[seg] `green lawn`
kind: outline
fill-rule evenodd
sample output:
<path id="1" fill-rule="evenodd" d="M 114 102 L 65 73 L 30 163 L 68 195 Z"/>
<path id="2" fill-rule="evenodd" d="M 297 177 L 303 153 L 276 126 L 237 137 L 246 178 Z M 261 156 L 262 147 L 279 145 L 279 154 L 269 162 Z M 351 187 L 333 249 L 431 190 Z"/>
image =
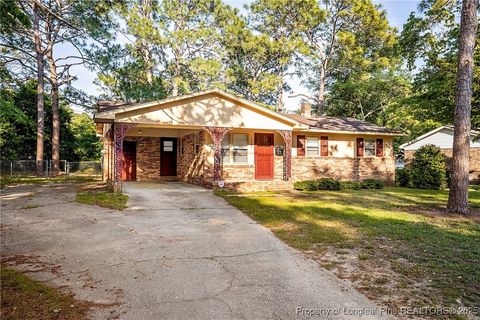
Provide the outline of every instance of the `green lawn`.
<path id="1" fill-rule="evenodd" d="M 57 183 L 62 183 L 66 182 L 77 183 L 82 183 L 96 181 L 101 180 L 101 176 L 95 175 L 90 176 L 88 175 L 80 175 L 76 176 L 71 176 L 67 177 L 63 176 L 45 177 L 29 176 L 0 176 L 0 189 L 10 185 L 27 184 L 34 184 Z"/>
<path id="2" fill-rule="evenodd" d="M 75 201 L 80 203 L 94 205 L 108 208 L 118 210 L 123 210 L 127 208 L 128 195 L 118 192 L 113 192 L 107 184 L 99 182 L 89 183 L 85 184 L 80 188 L 78 189 Z"/>
<path id="3" fill-rule="evenodd" d="M 355 287 L 371 298 L 391 307 L 412 306 L 430 306 L 438 304 L 444 306 L 480 306 L 480 220 L 478 216 L 480 209 L 480 191 L 470 191 L 471 208 L 477 217 L 444 216 L 443 212 L 448 196 L 448 191 L 410 189 L 406 188 L 387 188 L 382 190 L 295 192 L 236 194 L 220 193 L 227 201 L 270 229 L 281 239 L 290 245 L 307 253 L 323 266 L 332 270 L 340 277 L 349 279 Z"/>
<path id="4" fill-rule="evenodd" d="M 92 192 L 89 191 L 77 193 L 75 201 L 80 203 L 94 205 L 113 209 L 118 210 L 124 210 L 127 206 L 128 196 L 124 194 L 119 192 L 103 191 L 98 191 Z"/>
<path id="5" fill-rule="evenodd" d="M 8 320 L 21 319 L 63 319 L 67 320 L 86 319 L 86 314 L 91 305 L 89 303 L 77 301 L 71 296 L 60 292 L 28 277 L 19 272 L 4 266 L 0 266 L 1 282 L 1 309 L 0 318 Z"/>

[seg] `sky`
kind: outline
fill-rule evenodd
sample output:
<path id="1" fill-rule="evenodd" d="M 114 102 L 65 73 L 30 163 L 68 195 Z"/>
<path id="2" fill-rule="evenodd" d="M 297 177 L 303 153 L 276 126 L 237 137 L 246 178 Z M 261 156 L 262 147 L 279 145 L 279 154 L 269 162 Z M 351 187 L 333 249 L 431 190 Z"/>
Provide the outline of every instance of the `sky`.
<path id="1" fill-rule="evenodd" d="M 372 0 L 376 3 L 381 5 L 386 10 L 388 19 L 390 24 L 400 30 L 401 30 L 403 25 L 407 20 L 411 12 L 416 11 L 420 0 Z M 72 67 L 71 73 L 77 75 L 78 79 L 74 82 L 74 86 L 84 91 L 88 94 L 97 96 L 103 92 L 93 83 L 96 77 L 95 73 L 81 66 L 76 66 L 74 70 Z M 307 89 L 303 87 L 299 79 L 295 77 L 287 79 L 287 82 L 290 86 L 292 92 L 286 93 L 284 100 L 286 108 L 291 111 L 297 109 L 300 103 L 300 97 L 294 98 L 287 97 L 292 94 L 308 93 Z M 240 9 L 241 13 L 245 13 L 244 6 L 253 1 L 247 0 L 224 0 L 225 3 L 233 7 Z M 71 49 L 67 47 L 61 47 L 57 52 L 58 56 L 68 55 Z"/>

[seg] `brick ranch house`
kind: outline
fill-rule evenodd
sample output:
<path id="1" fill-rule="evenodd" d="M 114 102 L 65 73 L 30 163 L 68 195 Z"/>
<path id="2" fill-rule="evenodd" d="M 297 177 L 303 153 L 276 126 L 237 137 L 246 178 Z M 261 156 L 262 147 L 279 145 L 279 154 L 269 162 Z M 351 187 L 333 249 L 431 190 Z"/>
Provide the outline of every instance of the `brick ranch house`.
<path id="1" fill-rule="evenodd" d="M 393 138 L 401 134 L 397 131 L 351 118 L 311 117 L 309 104 L 302 104 L 302 115 L 278 113 L 252 102 L 217 89 L 212 89 L 153 102 L 139 103 L 120 103 L 105 101 L 99 101 L 99 109 L 95 116 L 96 129 L 103 142 L 103 174 L 106 181 L 111 182 L 116 190 L 121 190 L 121 181 L 169 181 L 176 180 L 208 187 L 222 185 L 227 188 L 239 190 L 270 190 L 291 189 L 293 181 L 330 177 L 342 180 L 358 180 L 373 178 L 385 180 L 389 184 L 393 184 L 395 177 L 395 165 L 393 149 Z"/>
<path id="2" fill-rule="evenodd" d="M 440 148 L 441 151 L 446 157 L 447 170 L 449 170 L 452 160 L 453 137 L 454 131 L 453 126 L 446 125 L 432 130 L 412 141 L 401 145 L 400 149 L 404 150 L 404 159 L 407 164 L 411 161 L 416 150 L 425 145 L 434 145 Z M 476 141 L 475 138 L 480 135 L 480 131 L 471 130 L 470 161 L 469 177 L 471 183 L 480 183 L 480 141 Z"/>

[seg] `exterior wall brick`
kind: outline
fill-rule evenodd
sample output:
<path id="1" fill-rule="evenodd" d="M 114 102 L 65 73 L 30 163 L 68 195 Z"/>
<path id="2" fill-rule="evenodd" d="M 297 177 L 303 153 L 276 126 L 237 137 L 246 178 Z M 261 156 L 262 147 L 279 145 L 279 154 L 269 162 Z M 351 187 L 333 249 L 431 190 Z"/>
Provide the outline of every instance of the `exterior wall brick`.
<path id="1" fill-rule="evenodd" d="M 246 181 L 255 180 L 255 166 L 247 164 L 234 164 L 236 165 L 228 164 L 223 164 L 222 177 L 225 181 Z"/>
<path id="2" fill-rule="evenodd" d="M 273 191 L 290 190 L 294 187 L 292 182 L 278 181 L 271 180 L 269 181 L 256 181 L 234 182 L 225 182 L 225 188 L 229 190 L 237 191 L 241 192 L 264 191 Z"/>
<path id="3" fill-rule="evenodd" d="M 480 148 L 471 148 L 470 151 L 470 181 L 477 184 L 480 184 Z"/>
<path id="4" fill-rule="evenodd" d="M 222 176 L 225 182 L 238 182 L 255 181 L 255 164 L 223 164 Z M 274 170 L 273 181 L 283 181 L 283 172 L 284 168 L 283 163 L 283 157 L 279 156 L 274 156 Z"/>
<path id="5" fill-rule="evenodd" d="M 137 181 L 156 181 L 160 180 L 160 138 L 156 137 L 144 137 L 128 138 L 127 136 L 126 140 L 135 140 L 137 143 L 136 155 L 137 175 Z"/>
<path id="6" fill-rule="evenodd" d="M 205 171 L 212 171 L 213 176 L 213 167 L 208 164 L 209 154 L 205 141 L 205 131 L 201 131 L 198 133 L 199 137 L 199 142 L 198 153 L 195 151 L 196 147 L 195 134 L 189 134 L 178 139 L 180 140 L 178 154 L 178 170 L 177 168 L 178 175 L 181 181 L 204 186 L 208 186 L 208 179 L 209 175 Z"/>
<path id="7" fill-rule="evenodd" d="M 361 180 L 369 178 L 382 179 L 388 184 L 393 184 L 395 179 L 395 164 L 393 158 L 387 157 L 383 158 L 323 157 L 306 157 L 292 156 L 292 179 L 288 182 L 283 181 L 284 164 L 282 156 L 274 156 L 274 178 L 269 181 L 255 181 L 255 166 L 253 160 L 247 164 L 223 164 L 222 175 L 226 188 L 241 191 L 284 190 L 292 189 L 294 181 L 314 179 L 329 177 L 341 180 Z M 177 178 L 182 181 L 206 187 L 213 187 L 213 166 L 213 153 L 212 146 L 207 133 L 200 129 L 197 133 L 192 133 L 178 138 L 177 159 Z M 137 181 L 156 181 L 163 180 L 160 174 L 160 137 L 126 137 L 125 140 L 133 140 L 137 142 Z M 198 133 L 200 142 L 196 153 L 195 138 Z"/>
<path id="8" fill-rule="evenodd" d="M 480 148 L 470 148 L 470 159 L 469 178 L 471 183 L 480 183 Z M 453 152 L 451 148 L 446 149 L 441 149 L 441 151 L 446 157 L 447 171 L 450 171 L 453 156 L 452 153 Z M 405 164 L 410 163 L 413 159 L 414 154 L 416 150 L 405 150 L 404 159 L 405 157 Z"/>
<path id="9" fill-rule="evenodd" d="M 356 181 L 371 178 L 384 180 L 386 184 L 393 185 L 395 181 L 395 163 L 394 159 L 388 158 L 378 158 L 374 157 L 370 158 L 354 157 L 356 158 L 320 157 L 297 157 L 292 158 L 292 177 L 294 181 L 324 178 L 332 178 L 340 180 L 352 180 Z"/>

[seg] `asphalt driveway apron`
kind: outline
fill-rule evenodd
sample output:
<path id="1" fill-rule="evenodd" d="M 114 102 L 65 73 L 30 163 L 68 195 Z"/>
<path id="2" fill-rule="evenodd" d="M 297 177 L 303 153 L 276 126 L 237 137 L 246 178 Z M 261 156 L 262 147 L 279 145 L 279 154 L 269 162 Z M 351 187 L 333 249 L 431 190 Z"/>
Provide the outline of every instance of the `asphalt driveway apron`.
<path id="1" fill-rule="evenodd" d="M 21 194 L 26 190 L 9 188 L 2 193 L 2 227 L 2 253 L 2 258 L 23 255 L 36 256 L 38 263 L 57 265 L 56 272 L 45 270 L 36 273 L 29 269 L 33 263 L 18 266 L 55 285 L 67 286 L 79 298 L 105 304 L 105 308 L 93 311 L 92 317 L 102 319 L 108 316 L 123 319 L 378 319 L 386 317 L 378 315 L 358 315 L 381 309 L 346 283 L 279 240 L 267 229 L 258 224 L 207 189 L 179 183 L 124 183 L 123 189 L 129 196 L 128 209 L 122 212 L 72 203 L 72 193 L 68 190 L 56 195 L 50 204 L 29 209 L 19 209 L 22 197 L 14 197 L 15 192 Z M 43 190 L 32 189 L 29 201 L 44 203 L 48 197 L 48 186 Z"/>

